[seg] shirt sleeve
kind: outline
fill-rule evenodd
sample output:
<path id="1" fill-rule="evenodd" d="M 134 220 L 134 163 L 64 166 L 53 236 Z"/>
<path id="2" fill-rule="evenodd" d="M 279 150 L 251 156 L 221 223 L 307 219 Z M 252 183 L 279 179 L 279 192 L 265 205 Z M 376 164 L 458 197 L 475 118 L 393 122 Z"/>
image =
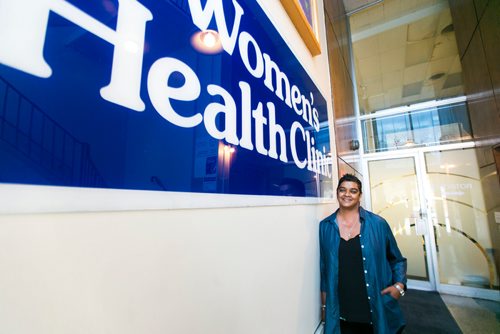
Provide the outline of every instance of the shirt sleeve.
<path id="1" fill-rule="evenodd" d="M 323 246 L 323 239 L 322 234 L 323 236 L 322 230 L 323 222 L 320 223 L 319 234 L 319 240 L 320 260 L 320 279 L 321 277 L 320 284 L 320 288 L 321 292 L 326 292 L 326 271 L 325 264 Z"/>
<path id="2" fill-rule="evenodd" d="M 398 246 L 395 238 L 388 223 L 384 221 L 386 226 L 387 242 L 387 249 L 386 253 L 387 255 L 387 259 L 390 265 L 392 271 L 392 275 L 393 283 L 399 282 L 404 284 L 406 290 L 407 278 L 407 260 L 401 253 Z"/>

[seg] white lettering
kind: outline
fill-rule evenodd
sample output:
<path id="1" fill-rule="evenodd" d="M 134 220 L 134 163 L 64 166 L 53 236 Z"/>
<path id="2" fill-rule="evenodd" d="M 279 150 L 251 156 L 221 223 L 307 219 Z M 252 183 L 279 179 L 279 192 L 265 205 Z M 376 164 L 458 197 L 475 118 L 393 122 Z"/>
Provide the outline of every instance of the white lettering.
<path id="1" fill-rule="evenodd" d="M 214 96 L 218 95 L 222 97 L 225 103 L 224 104 L 213 102 L 208 105 L 205 109 L 204 116 L 204 121 L 207 131 L 213 138 L 220 139 L 224 139 L 231 144 L 238 145 L 239 141 L 236 132 L 237 127 L 236 124 L 236 105 L 234 100 L 230 94 L 226 90 L 219 86 L 215 85 L 208 85 L 207 90 L 210 95 Z M 224 121 L 225 125 L 222 131 L 217 128 L 217 117 L 220 113 L 224 115 Z"/>
<path id="2" fill-rule="evenodd" d="M 267 124 L 267 120 L 263 115 L 263 108 L 262 103 L 259 102 L 258 107 L 254 110 L 253 110 L 252 114 L 255 120 L 255 137 L 257 153 L 258 151 L 260 154 L 267 155 L 268 151 L 267 150 L 264 146 L 264 135 L 263 126 Z"/>
<path id="3" fill-rule="evenodd" d="M 290 133 L 291 151 L 293 160 L 297 167 L 301 169 L 305 168 L 307 164 L 307 159 L 304 159 L 302 162 L 299 158 L 297 152 L 297 147 L 296 136 L 297 130 L 300 130 L 302 134 L 302 138 L 305 142 L 306 138 L 305 135 L 305 131 L 301 124 L 296 121 L 292 124 Z"/>
<path id="4" fill-rule="evenodd" d="M 313 108 L 313 125 L 316 131 L 319 132 L 320 130 L 319 117 L 318 110 L 315 108 Z"/>
<path id="5" fill-rule="evenodd" d="M 276 96 L 286 103 L 290 107 L 292 107 L 290 93 L 290 84 L 288 78 L 285 73 L 283 73 L 275 62 L 271 60 L 270 56 L 264 53 L 263 57 L 265 62 L 265 79 L 264 83 L 271 91 L 275 92 Z M 273 72 L 275 73 L 276 81 L 276 90 L 274 89 L 273 82 Z M 285 89 L 285 98 L 283 95 L 283 84 Z"/>
<path id="6" fill-rule="evenodd" d="M 311 124 L 312 114 L 311 104 L 310 103 L 305 96 L 302 96 L 302 114 L 304 121 L 305 121 Z"/>
<path id="7" fill-rule="evenodd" d="M 138 111 L 142 111 L 146 108 L 140 97 L 140 91 L 144 48 L 145 32 L 146 22 L 153 19 L 151 12 L 136 1 L 130 0 L 120 0 L 116 34 L 120 37 L 122 42 L 115 44 L 110 83 L 100 91 L 102 97 L 106 100 L 129 108 Z"/>
<path id="8" fill-rule="evenodd" d="M 158 60 L 152 65 L 148 75 L 148 81 L 147 81 L 149 96 L 154 107 L 160 115 L 168 121 L 178 126 L 186 128 L 193 127 L 201 123 L 203 116 L 199 113 L 194 114 L 193 116 L 187 117 L 179 115 L 173 108 L 170 102 L 170 98 L 181 101 L 192 101 L 198 98 L 201 90 L 199 80 L 193 70 L 186 64 L 176 59 L 164 57 Z M 168 80 L 174 72 L 178 72 L 184 77 L 185 81 L 183 85 L 179 87 L 172 87 L 168 85 Z"/>
<path id="9" fill-rule="evenodd" d="M 0 0 L 0 63 L 39 77 L 46 78 L 52 76 L 52 69 L 43 56 L 49 15 L 53 12 L 94 35 L 113 45 L 110 82 L 100 90 L 101 97 L 108 101 L 136 111 L 145 111 L 145 105 L 140 96 L 146 28 L 147 22 L 153 19 L 152 13 L 137 0 L 118 0 L 119 7 L 115 31 L 65 0 Z M 223 87 L 213 84 L 207 84 L 206 89 L 208 94 L 216 98 L 217 102 L 208 103 L 202 114 L 199 103 L 183 104 L 181 102 L 194 102 L 200 98 L 201 82 L 196 73 L 187 64 L 176 58 L 164 57 L 155 61 L 148 72 L 147 89 L 152 105 L 164 119 L 179 127 L 191 128 L 203 123 L 209 136 L 249 150 L 256 148 L 258 153 L 287 163 L 287 134 L 282 126 L 276 122 L 277 107 L 274 103 L 256 101 L 257 107 L 252 110 L 252 89 L 248 82 L 238 81 L 241 92 L 241 112 L 239 114 L 234 97 Z M 193 22 L 199 29 L 206 30 L 215 19 L 224 50 L 232 56 L 237 41 L 242 62 L 251 76 L 258 79 L 264 77 L 264 85 L 300 117 L 320 132 L 319 112 L 314 106 L 314 95 L 310 92 L 310 99 L 305 98 L 298 86 L 291 84 L 287 76 L 271 58 L 268 54 L 264 53 L 252 35 L 245 31 L 239 32 L 241 20 L 244 12 L 236 0 L 232 0 L 234 7 L 234 21 L 229 32 L 222 0 L 188 0 Z M 316 150 L 314 134 L 304 129 L 300 122 L 294 121 L 290 131 L 290 149 L 295 165 L 299 168 L 331 176 L 328 164 L 330 160 L 323 146 L 323 151 Z M 296 148 L 305 146 L 305 158 L 301 161 Z M 264 131 L 268 124 L 269 149 L 266 149 Z M 267 117 L 264 113 L 264 102 L 268 112 Z M 302 142 L 296 137 L 300 131 Z M 237 129 L 242 131 L 239 139 Z M 257 94 L 262 98 L 266 95 Z"/>
<path id="10" fill-rule="evenodd" d="M 52 75 L 52 71 L 43 56 L 48 19 L 50 11 L 54 12 L 115 46 L 110 83 L 101 89 L 101 96 L 106 100 L 140 112 L 146 108 L 140 97 L 140 84 L 141 78 L 144 46 L 145 26 L 147 21 L 152 20 L 153 16 L 148 9 L 135 0 L 119 0 L 117 31 L 113 30 L 64 0 L 43 0 L 35 1 L 25 0 L 7 1 L 3 0 L 0 4 L 0 62 L 27 73 L 40 77 L 47 78 Z"/>
<path id="11" fill-rule="evenodd" d="M 267 105 L 269 113 L 269 136 L 270 140 L 269 153 L 269 157 L 276 159 L 278 158 L 277 152 L 276 137 L 279 134 L 280 144 L 280 160 L 284 162 L 288 162 L 286 151 L 286 138 L 285 133 L 282 127 L 276 123 L 275 107 L 273 103 L 269 102 L 268 101 Z"/>
<path id="12" fill-rule="evenodd" d="M 239 48 L 241 57 L 244 64 L 250 74 L 256 78 L 262 78 L 264 71 L 264 63 L 262 58 L 262 54 L 260 48 L 255 40 L 251 35 L 246 32 L 242 32 L 239 37 Z M 255 52 L 255 56 L 256 62 L 254 69 L 250 63 L 248 51 L 249 42 L 252 44 Z"/>
<path id="13" fill-rule="evenodd" d="M 312 150 L 311 144 L 314 144 L 314 138 L 311 138 L 310 132 L 306 130 L 305 134 L 307 147 L 307 169 L 311 171 L 314 171 L 312 163 L 312 158 L 311 154 Z"/>
<path id="14" fill-rule="evenodd" d="M 239 84 L 242 94 L 241 101 L 242 107 L 241 105 L 242 117 L 242 134 L 240 140 L 240 145 L 246 149 L 253 150 L 253 146 L 251 134 L 252 134 L 252 128 L 251 123 L 252 119 L 251 102 L 251 90 L 249 84 L 240 80 Z"/>
<path id="15" fill-rule="evenodd" d="M 229 35 L 228 28 L 225 17 L 223 6 L 223 2 L 220 0 L 207 0 L 204 9 L 202 9 L 200 0 L 189 0 L 188 2 L 194 24 L 202 31 L 207 29 L 214 15 L 223 48 L 228 54 L 232 55 L 236 43 L 236 39 L 238 35 L 241 18 L 244 13 L 242 8 L 236 0 L 233 0 L 233 4 L 235 8 L 235 19 L 231 35 Z"/>
<path id="16" fill-rule="evenodd" d="M 302 115 L 302 109 L 300 109 L 297 107 L 301 104 L 302 100 L 301 95 L 299 88 L 295 85 L 293 85 L 291 91 L 292 105 L 297 115 Z"/>

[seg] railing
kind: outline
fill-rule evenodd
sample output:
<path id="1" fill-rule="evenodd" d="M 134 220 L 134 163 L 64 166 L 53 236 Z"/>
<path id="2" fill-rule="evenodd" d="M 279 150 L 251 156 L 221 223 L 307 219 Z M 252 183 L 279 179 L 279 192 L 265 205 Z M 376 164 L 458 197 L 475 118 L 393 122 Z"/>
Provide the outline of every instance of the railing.
<path id="1" fill-rule="evenodd" d="M 12 153 L 16 155 L 16 159 L 25 161 L 29 166 L 37 171 L 49 184 L 60 185 L 90 187 L 105 187 L 105 182 L 91 159 L 90 146 L 86 143 L 81 142 L 4 79 L 0 77 L 0 141 L 8 144 Z"/>

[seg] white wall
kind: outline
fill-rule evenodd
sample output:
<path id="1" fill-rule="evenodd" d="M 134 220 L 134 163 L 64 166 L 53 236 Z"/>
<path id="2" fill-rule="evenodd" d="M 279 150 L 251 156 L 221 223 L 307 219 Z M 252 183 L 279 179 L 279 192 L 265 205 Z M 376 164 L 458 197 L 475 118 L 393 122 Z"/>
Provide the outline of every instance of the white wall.
<path id="1" fill-rule="evenodd" d="M 317 222 L 326 212 L 326 206 L 291 206 L 282 207 L 194 210 L 27 215 L 0 216 L 0 329 L 2 333 L 50 334 L 63 333 L 312 333 L 318 321 L 318 267 Z"/>
<path id="2" fill-rule="evenodd" d="M 259 333 L 313 333 L 319 319 L 319 284 L 317 227 L 319 220 L 333 210 L 333 204 L 288 199 L 265 205 L 262 198 L 251 196 L 229 198 L 226 208 L 198 209 L 172 209 L 172 207 L 192 207 L 204 203 L 211 203 L 221 198 L 211 195 L 197 195 L 190 198 L 186 194 L 101 190 L 59 189 L 0 185 L 0 333 L 16 334 L 139 333 L 143 334 L 162 333 Z M 322 56 L 311 57 L 278 0 L 259 1 L 272 20 L 284 34 L 286 40 L 327 99 L 331 96 L 327 64 L 323 14 L 320 9 Z M 152 211 L 150 206 L 139 204 L 149 197 L 156 198 L 156 203 L 166 202 L 162 209 Z M 318 0 L 318 8 L 323 8 L 323 1 Z M 329 114 L 332 107 L 328 100 Z"/>

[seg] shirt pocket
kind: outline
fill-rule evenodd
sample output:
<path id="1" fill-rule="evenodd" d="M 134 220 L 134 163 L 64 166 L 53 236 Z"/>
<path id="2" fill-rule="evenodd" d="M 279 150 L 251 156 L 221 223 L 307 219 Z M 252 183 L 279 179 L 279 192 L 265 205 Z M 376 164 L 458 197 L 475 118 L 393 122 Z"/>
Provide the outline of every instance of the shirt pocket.
<path id="1" fill-rule="evenodd" d="M 390 332 L 396 331 L 396 329 L 400 327 L 403 322 L 402 314 L 400 309 L 399 302 L 395 299 L 389 294 L 384 294 L 386 295 L 382 295 L 382 300 L 385 314 L 388 326 L 391 330 Z"/>

